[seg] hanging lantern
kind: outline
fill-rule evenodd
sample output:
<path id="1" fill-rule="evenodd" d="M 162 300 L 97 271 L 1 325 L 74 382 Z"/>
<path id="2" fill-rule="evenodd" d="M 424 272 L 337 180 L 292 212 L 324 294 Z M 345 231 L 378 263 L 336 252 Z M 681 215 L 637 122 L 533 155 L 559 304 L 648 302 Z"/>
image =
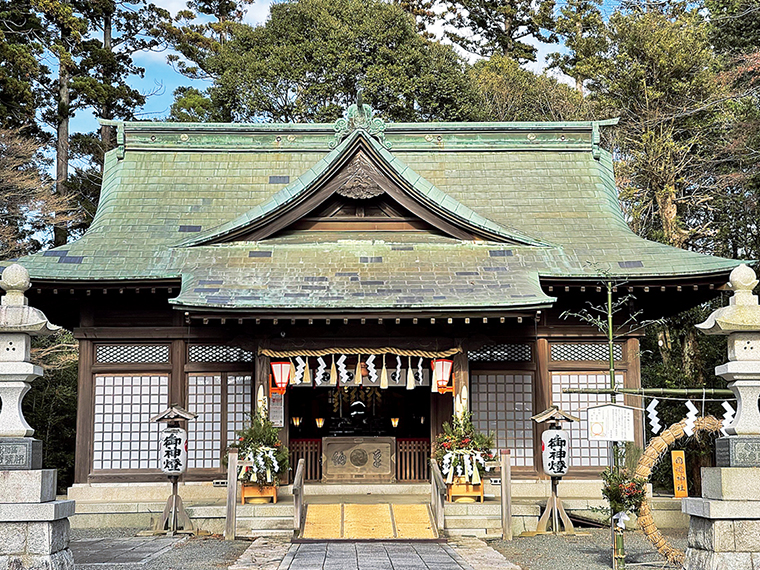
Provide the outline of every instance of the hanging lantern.
<path id="1" fill-rule="evenodd" d="M 291 370 L 291 363 L 287 360 L 282 362 L 272 362 L 271 365 L 275 384 L 276 385 L 270 388 L 272 393 L 284 394 L 286 390 L 289 381 Z"/>
<path id="2" fill-rule="evenodd" d="M 454 387 L 452 386 L 448 386 L 453 364 L 453 360 L 445 359 L 436 359 L 432 361 L 433 377 L 433 381 L 437 385 L 439 394 L 449 393 L 453 393 Z"/>

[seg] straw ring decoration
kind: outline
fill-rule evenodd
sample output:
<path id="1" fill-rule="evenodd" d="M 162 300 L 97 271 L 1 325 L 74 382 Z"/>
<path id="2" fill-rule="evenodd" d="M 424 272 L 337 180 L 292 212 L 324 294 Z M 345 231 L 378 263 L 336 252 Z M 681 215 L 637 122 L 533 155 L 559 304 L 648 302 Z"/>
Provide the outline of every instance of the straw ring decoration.
<path id="1" fill-rule="evenodd" d="M 636 478 L 649 479 L 655 466 L 661 461 L 671 445 L 686 436 L 684 429 L 687 420 L 685 419 L 673 425 L 656 437 L 652 439 L 640 458 L 634 475 Z M 638 521 L 647 539 L 669 562 L 680 568 L 684 566 L 685 552 L 672 546 L 663 536 L 655 524 L 648 500 L 645 498 L 641 506 Z M 697 418 L 694 427 L 694 434 L 701 432 L 712 433 L 719 432 L 722 426 L 722 421 L 711 416 Z"/>

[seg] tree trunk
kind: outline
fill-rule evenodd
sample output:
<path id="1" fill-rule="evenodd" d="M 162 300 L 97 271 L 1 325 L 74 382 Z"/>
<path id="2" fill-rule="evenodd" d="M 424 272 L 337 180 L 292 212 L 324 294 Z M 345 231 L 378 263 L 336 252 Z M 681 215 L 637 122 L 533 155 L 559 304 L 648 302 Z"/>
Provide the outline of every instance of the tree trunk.
<path id="1" fill-rule="evenodd" d="M 69 83 L 70 79 L 70 72 L 65 61 L 61 59 L 59 65 L 57 123 L 56 160 L 56 177 L 55 188 L 56 194 L 64 198 L 67 194 L 66 184 L 68 177 L 69 151 L 69 129 L 70 95 Z M 65 212 L 57 212 L 58 220 L 54 226 L 54 246 L 66 245 L 68 238 L 68 225 Z M 63 43 L 65 44 L 66 39 L 64 34 L 62 34 Z"/>
<path id="2" fill-rule="evenodd" d="M 103 46 L 106 51 L 112 52 L 112 13 L 106 12 L 103 16 Z M 108 125 L 100 125 L 100 134 L 102 150 L 104 154 L 113 148 L 115 143 L 113 131 L 113 127 Z M 109 120 L 113 119 L 113 111 L 109 102 L 105 101 L 100 113 L 100 118 Z M 105 160 L 101 166 L 101 176 L 102 174 Z M 110 80 L 110 78 L 104 78 L 104 80 Z"/>
<path id="3" fill-rule="evenodd" d="M 685 234 L 679 229 L 677 206 L 675 198 L 675 189 L 671 184 L 656 192 L 655 197 L 658 207 L 660 221 L 664 236 L 667 243 L 676 247 L 682 248 L 685 241 Z"/>

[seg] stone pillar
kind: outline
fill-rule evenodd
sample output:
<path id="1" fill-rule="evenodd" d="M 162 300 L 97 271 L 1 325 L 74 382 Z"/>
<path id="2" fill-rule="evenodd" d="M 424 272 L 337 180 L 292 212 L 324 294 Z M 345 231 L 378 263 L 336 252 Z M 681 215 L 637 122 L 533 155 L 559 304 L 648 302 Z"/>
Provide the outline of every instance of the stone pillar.
<path id="1" fill-rule="evenodd" d="M 732 424 L 724 430 L 730 435 L 718 439 L 716 443 L 716 467 L 702 469 L 702 498 L 683 498 L 681 510 L 691 516 L 685 564 L 686 570 L 724 570 L 760 568 L 760 412 L 758 408 L 760 393 L 760 309 L 757 296 L 751 294 L 758 282 L 752 269 L 742 264 L 731 273 L 729 286 L 734 292 L 729 306 L 717 310 L 703 323 L 697 326 L 707 334 L 728 335 L 728 362 L 716 368 L 716 373 L 726 379 L 729 387 L 737 397 L 737 414 Z"/>
<path id="2" fill-rule="evenodd" d="M 52 469 L 41 469 L 42 453 L 41 442 L 31 437 L 34 431 L 24 419 L 21 405 L 24 395 L 29 391 L 31 381 L 43 374 L 42 369 L 30 362 L 30 336 L 49 334 L 59 329 L 49 323 L 43 313 L 29 306 L 24 293 L 30 285 L 28 272 L 18 264 L 7 267 L 3 272 L 0 285 L 6 292 L 0 300 L 0 421 L 0 568 L 47 570 L 74 570 L 73 556 L 69 548 L 69 516 L 74 514 L 74 501 L 56 501 L 57 471 Z"/>

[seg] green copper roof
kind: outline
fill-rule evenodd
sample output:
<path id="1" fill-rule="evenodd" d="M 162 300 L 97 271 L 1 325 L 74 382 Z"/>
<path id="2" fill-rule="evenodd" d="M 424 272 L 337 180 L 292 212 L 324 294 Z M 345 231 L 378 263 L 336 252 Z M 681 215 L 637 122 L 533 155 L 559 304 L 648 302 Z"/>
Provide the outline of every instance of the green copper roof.
<path id="1" fill-rule="evenodd" d="M 385 124 L 380 137 L 360 128 L 350 132 L 331 150 L 338 131 L 334 125 L 243 125 L 152 123 L 119 123 L 119 148 L 107 154 L 102 193 L 96 218 L 84 237 L 68 245 L 22 259 L 34 279 L 66 282 L 182 278 L 183 288 L 175 304 L 250 309 L 284 308 L 387 309 L 403 307 L 508 307 L 544 305 L 553 301 L 542 294 L 537 278 L 592 279 L 604 275 L 633 279 L 669 278 L 726 274 L 739 262 L 690 252 L 643 240 L 629 230 L 618 203 L 610 154 L 598 147 L 599 123 Z M 232 242 L 213 245 L 215 239 L 268 219 L 310 191 L 360 138 L 411 197 L 457 223 L 492 237 L 471 242 L 426 233 L 308 233 L 273 236 L 258 242 Z"/>
<path id="2" fill-rule="evenodd" d="M 266 201 L 231 221 L 211 229 L 185 241 L 181 245 L 190 246 L 208 243 L 228 235 L 239 229 L 266 222 L 268 218 L 291 204 L 300 200 L 332 174 L 331 168 L 349 153 L 356 150 L 357 143 L 362 142 L 378 155 L 382 165 L 386 166 L 405 188 L 406 191 L 429 208 L 439 208 L 463 225 L 491 235 L 495 241 L 527 245 L 544 246 L 549 245 L 533 239 L 514 231 L 510 231 L 487 219 L 445 194 L 418 174 L 401 160 L 387 151 L 382 144 L 363 130 L 356 130 L 344 140 L 331 152 L 321 159 L 297 179 L 283 188 Z"/>

